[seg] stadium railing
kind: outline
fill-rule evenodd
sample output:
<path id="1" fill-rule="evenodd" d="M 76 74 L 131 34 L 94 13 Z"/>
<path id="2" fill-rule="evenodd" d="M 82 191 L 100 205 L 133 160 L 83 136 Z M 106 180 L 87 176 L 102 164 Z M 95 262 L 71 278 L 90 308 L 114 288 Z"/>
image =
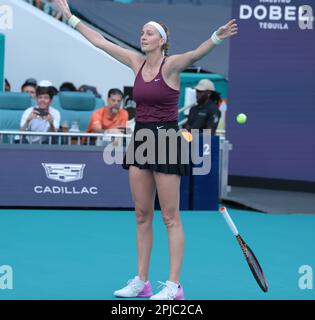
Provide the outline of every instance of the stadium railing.
<path id="1" fill-rule="evenodd" d="M 90 142 L 94 140 L 96 146 L 101 146 L 106 145 L 110 143 L 115 139 L 117 145 L 123 145 L 128 146 L 131 138 L 131 134 L 98 133 L 69 132 L 44 132 L 16 131 L 4 130 L 0 132 L 0 144 L 37 144 L 60 145 L 78 145 L 83 147 L 86 145 L 91 145 Z M 41 139 L 39 143 L 32 143 L 32 139 L 26 140 L 24 139 L 28 137 L 47 137 L 47 139 L 44 143 Z"/>

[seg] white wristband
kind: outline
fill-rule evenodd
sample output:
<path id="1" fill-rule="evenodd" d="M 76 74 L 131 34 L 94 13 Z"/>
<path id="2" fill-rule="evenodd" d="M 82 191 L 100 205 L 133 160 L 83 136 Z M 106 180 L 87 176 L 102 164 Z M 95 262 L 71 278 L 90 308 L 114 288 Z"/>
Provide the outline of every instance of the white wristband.
<path id="1" fill-rule="evenodd" d="M 75 29 L 80 21 L 81 20 L 74 15 L 72 15 L 68 21 L 69 25 Z"/>
<path id="2" fill-rule="evenodd" d="M 219 45 L 224 41 L 217 36 L 217 31 L 216 31 L 212 34 L 211 38 L 212 42 L 216 45 Z"/>

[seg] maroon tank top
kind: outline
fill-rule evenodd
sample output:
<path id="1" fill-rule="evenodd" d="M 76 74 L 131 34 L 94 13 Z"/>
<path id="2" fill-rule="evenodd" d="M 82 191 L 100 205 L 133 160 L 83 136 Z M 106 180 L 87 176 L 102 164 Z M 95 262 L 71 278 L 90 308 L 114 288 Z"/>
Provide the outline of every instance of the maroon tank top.
<path id="1" fill-rule="evenodd" d="M 178 121 L 178 103 L 180 91 L 173 89 L 167 85 L 162 76 L 162 69 L 166 58 L 164 58 L 157 75 L 151 82 L 145 82 L 142 76 L 142 70 L 145 63 L 144 62 L 135 79 L 133 91 L 133 98 L 136 103 L 136 122 L 155 122 Z"/>

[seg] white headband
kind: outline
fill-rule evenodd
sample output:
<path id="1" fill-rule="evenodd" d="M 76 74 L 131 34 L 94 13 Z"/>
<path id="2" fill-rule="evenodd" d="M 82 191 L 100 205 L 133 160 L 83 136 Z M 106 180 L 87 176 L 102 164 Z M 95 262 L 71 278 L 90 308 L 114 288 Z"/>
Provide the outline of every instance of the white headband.
<path id="1" fill-rule="evenodd" d="M 146 23 L 153 26 L 157 29 L 164 40 L 166 43 L 167 41 L 167 35 L 163 27 L 158 23 L 154 21 L 149 21 L 151 22 Z"/>

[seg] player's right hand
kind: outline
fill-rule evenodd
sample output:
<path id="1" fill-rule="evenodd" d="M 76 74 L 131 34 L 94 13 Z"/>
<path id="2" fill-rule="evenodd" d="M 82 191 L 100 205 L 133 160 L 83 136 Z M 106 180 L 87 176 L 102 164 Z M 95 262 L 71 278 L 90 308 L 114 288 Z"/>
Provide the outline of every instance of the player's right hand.
<path id="1" fill-rule="evenodd" d="M 55 3 L 62 13 L 65 19 L 69 20 L 72 15 L 72 14 L 69 7 L 67 0 L 54 0 Z"/>

